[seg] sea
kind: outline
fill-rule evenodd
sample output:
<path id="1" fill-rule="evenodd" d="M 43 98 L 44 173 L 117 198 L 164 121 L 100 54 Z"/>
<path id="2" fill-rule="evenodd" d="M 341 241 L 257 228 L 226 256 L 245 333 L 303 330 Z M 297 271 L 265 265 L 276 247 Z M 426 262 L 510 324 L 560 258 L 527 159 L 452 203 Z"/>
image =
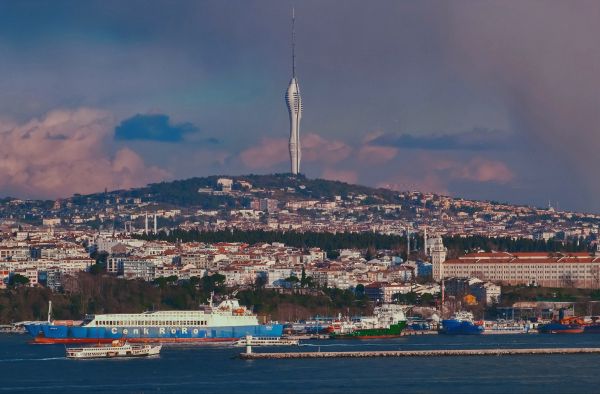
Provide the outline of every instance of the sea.
<path id="1" fill-rule="evenodd" d="M 160 356 L 151 358 L 79 360 L 66 359 L 64 345 L 31 345 L 29 336 L 16 334 L 0 334 L 0 392 L 55 393 L 125 392 L 138 393 L 287 393 L 445 393 L 600 393 L 600 355 L 593 354 L 395 358 L 255 360 L 245 361 L 236 356 L 245 349 L 226 345 L 214 346 L 201 345 L 193 346 L 172 345 L 163 347 Z M 409 336 L 388 340 L 332 340 L 308 341 L 295 348 L 253 348 L 254 352 L 269 351 L 334 351 L 499 348 L 582 347 L 600 347 L 600 335 L 554 335 L 509 335 L 450 336 L 436 335 Z"/>

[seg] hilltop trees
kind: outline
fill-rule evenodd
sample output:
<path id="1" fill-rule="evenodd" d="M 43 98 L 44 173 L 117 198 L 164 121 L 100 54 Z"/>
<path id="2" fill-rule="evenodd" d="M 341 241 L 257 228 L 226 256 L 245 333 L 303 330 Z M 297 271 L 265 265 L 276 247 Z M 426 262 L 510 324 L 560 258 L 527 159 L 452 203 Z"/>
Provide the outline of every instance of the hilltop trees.
<path id="1" fill-rule="evenodd" d="M 249 230 L 234 229 L 217 231 L 207 231 L 175 229 L 168 234 L 164 232 L 146 235 L 137 235 L 138 238 L 149 240 L 156 239 L 170 241 L 215 243 L 220 242 L 242 242 L 250 244 L 280 242 L 293 247 L 303 248 L 318 247 L 327 252 L 328 257 L 335 258 L 339 256 L 338 249 L 361 249 L 366 251 L 365 255 L 370 259 L 376 257 L 375 252 L 382 249 L 391 250 L 399 256 L 406 252 L 406 240 L 404 236 L 381 234 L 371 232 L 355 233 L 343 233 L 279 231 Z M 585 242 L 563 242 L 552 240 L 535 240 L 522 238 L 498 237 L 472 236 L 466 237 L 453 236 L 444 238 L 444 245 L 449 249 L 449 257 L 455 257 L 463 253 L 480 250 L 487 251 L 503 251 L 516 252 L 539 251 L 555 252 L 562 251 L 566 252 L 585 251 L 588 247 Z M 422 237 L 418 239 L 418 245 L 423 245 Z"/>

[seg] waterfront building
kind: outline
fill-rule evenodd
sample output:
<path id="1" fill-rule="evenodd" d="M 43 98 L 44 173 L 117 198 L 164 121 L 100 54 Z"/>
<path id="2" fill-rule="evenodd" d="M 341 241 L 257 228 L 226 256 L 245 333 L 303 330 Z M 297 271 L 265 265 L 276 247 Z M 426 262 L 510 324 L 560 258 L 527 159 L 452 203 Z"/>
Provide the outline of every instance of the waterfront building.
<path id="1" fill-rule="evenodd" d="M 396 294 L 405 294 L 411 292 L 411 285 L 409 284 L 390 283 L 384 282 L 373 282 L 365 286 L 365 295 L 372 301 L 378 302 L 389 303 L 393 302 L 394 296 Z"/>
<path id="2" fill-rule="evenodd" d="M 470 253 L 455 259 L 446 260 L 438 266 L 442 278 L 453 277 L 468 277 L 510 285 L 524 285 L 533 284 L 548 287 L 600 288 L 600 253 L 591 254 L 587 252 L 568 253 L 528 252 L 517 253 L 501 252 L 491 253 Z"/>
<path id="3" fill-rule="evenodd" d="M 462 299 L 467 296 L 471 296 L 479 303 L 486 305 L 496 304 L 500 301 L 501 293 L 501 286 L 495 284 L 491 282 L 486 282 L 476 278 L 447 278 L 444 282 L 444 287 L 446 296 L 453 296 L 459 299 Z"/>

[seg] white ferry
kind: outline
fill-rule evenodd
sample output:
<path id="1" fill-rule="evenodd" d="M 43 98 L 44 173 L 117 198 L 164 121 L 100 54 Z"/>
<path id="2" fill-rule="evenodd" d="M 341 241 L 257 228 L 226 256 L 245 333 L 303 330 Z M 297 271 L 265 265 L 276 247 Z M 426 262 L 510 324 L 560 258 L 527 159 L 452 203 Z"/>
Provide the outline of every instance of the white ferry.
<path id="1" fill-rule="evenodd" d="M 277 337 L 258 337 L 246 336 L 233 343 L 233 346 L 241 347 L 246 346 L 298 346 L 300 340 L 296 339 Z"/>
<path id="2" fill-rule="evenodd" d="M 162 345 L 158 344 L 144 344 L 132 345 L 125 341 L 115 340 L 110 346 L 102 345 L 90 347 L 73 348 L 75 347 L 66 348 L 66 354 L 67 358 L 83 359 L 98 358 L 133 357 L 145 357 L 159 354 L 161 349 Z"/>

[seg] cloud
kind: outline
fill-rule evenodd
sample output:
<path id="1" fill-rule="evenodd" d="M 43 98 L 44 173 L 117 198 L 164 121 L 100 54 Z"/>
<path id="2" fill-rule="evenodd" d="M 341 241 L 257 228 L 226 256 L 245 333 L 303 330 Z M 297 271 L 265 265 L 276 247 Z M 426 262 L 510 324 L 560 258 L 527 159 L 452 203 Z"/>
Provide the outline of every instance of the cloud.
<path id="1" fill-rule="evenodd" d="M 380 146 L 376 146 L 367 144 L 362 146 L 358 151 L 358 159 L 362 162 L 369 164 L 380 164 L 386 162 L 395 158 L 398 153 L 398 149 L 394 147 Z"/>
<path id="2" fill-rule="evenodd" d="M 349 157 L 352 152 L 352 148 L 344 142 L 337 140 L 328 140 L 314 133 L 309 133 L 301 137 L 302 156 L 301 157 L 302 162 L 316 162 L 328 164 L 335 164 Z M 260 144 L 243 150 L 240 154 L 240 159 L 245 166 L 251 169 L 268 169 L 285 162 L 289 160 L 289 155 L 288 140 L 284 138 L 263 138 Z"/>
<path id="3" fill-rule="evenodd" d="M 251 169 L 264 169 L 269 168 L 288 160 L 289 155 L 288 150 L 288 143 L 286 139 L 280 138 L 276 139 L 268 138 L 263 138 L 260 144 L 242 151 L 240 155 L 240 159 L 245 166 Z"/>
<path id="4" fill-rule="evenodd" d="M 407 149 L 440 150 L 459 150 L 476 151 L 504 149 L 510 146 L 512 135 L 504 131 L 476 128 L 469 131 L 450 134 L 433 134 L 423 135 L 401 134 L 383 134 L 371 140 L 373 145 L 390 146 Z"/>
<path id="5" fill-rule="evenodd" d="M 313 133 L 308 133 L 303 137 L 301 142 L 302 146 L 302 160 L 309 162 L 319 162 L 331 164 L 339 162 L 349 157 L 352 152 L 352 148 L 344 142 L 339 140 L 328 140 L 317 134 Z"/>
<path id="6" fill-rule="evenodd" d="M 139 114 L 124 120 L 115 129 L 115 138 L 119 140 L 150 140 L 166 142 L 178 142 L 182 140 L 185 134 L 198 131 L 197 127 L 190 123 L 170 124 L 169 116 L 164 114 Z"/>
<path id="7" fill-rule="evenodd" d="M 465 164 L 461 165 L 456 168 L 453 168 L 453 174 L 455 178 L 478 182 L 494 182 L 502 184 L 510 182 L 514 179 L 514 175 L 505 163 L 500 161 L 492 160 L 477 157 L 472 159 Z"/>
<path id="8" fill-rule="evenodd" d="M 426 153 L 418 156 L 411 165 L 411 171 L 405 171 L 385 181 L 379 183 L 378 186 L 390 188 L 396 190 L 415 190 L 448 194 L 453 184 L 457 182 L 488 183 L 505 184 L 514 180 L 515 176 L 505 162 L 481 157 L 474 157 L 465 161 L 449 158 L 442 158 Z"/>
<path id="9" fill-rule="evenodd" d="M 343 170 L 328 168 L 326 168 L 323 172 L 321 177 L 324 179 L 339 181 L 344 182 L 351 184 L 356 184 L 358 180 L 358 173 L 354 171 L 350 170 Z"/>
<path id="10" fill-rule="evenodd" d="M 92 109 L 79 109 L 75 110 L 58 110 L 48 113 L 45 117 L 9 127 L 0 127 L 0 188 L 2 194 L 29 197 L 61 197 L 75 193 L 88 193 L 100 191 L 105 188 L 114 189 L 134 187 L 161 180 L 168 176 L 167 172 L 157 167 L 146 166 L 142 158 L 129 148 L 122 148 L 111 154 L 107 143 L 112 138 L 113 120 L 109 113 Z"/>

